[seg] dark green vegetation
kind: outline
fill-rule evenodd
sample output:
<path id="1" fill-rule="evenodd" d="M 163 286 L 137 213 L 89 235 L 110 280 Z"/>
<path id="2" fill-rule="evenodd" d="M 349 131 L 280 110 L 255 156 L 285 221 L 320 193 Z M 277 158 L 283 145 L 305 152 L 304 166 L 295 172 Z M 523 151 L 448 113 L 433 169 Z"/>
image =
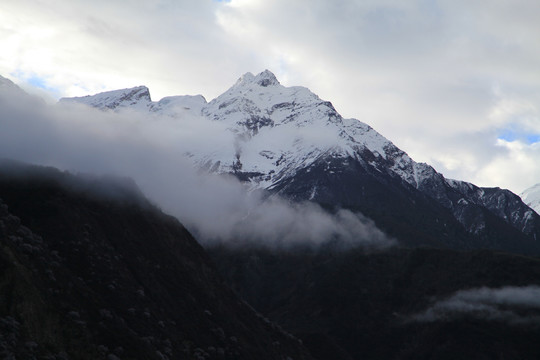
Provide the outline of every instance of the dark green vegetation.
<path id="1" fill-rule="evenodd" d="M 489 251 L 457 251 L 441 249 L 394 249 L 382 252 L 367 253 L 360 250 L 333 253 L 316 251 L 306 252 L 253 249 L 233 250 L 221 247 L 208 250 L 233 288 L 246 300 L 268 317 L 301 338 L 317 359 L 540 359 L 540 321 L 532 316 L 538 316 L 538 307 L 523 307 L 503 306 L 505 311 L 513 311 L 532 322 L 524 324 L 513 323 L 507 319 L 494 319 L 481 312 L 455 314 L 432 321 L 419 321 L 415 316 L 424 312 L 437 302 L 448 298 L 458 291 L 485 287 L 497 289 L 509 286 L 527 287 L 534 284 L 540 284 L 540 259 Z"/>
<path id="2" fill-rule="evenodd" d="M 311 359 L 298 340 L 263 319 L 224 285 L 204 251 L 177 220 L 162 213 L 148 202 L 128 180 L 74 176 L 51 169 L 25 166 L 2 161 L 0 175 L 0 304 L 0 357 L 23 359 L 271 359 Z"/>

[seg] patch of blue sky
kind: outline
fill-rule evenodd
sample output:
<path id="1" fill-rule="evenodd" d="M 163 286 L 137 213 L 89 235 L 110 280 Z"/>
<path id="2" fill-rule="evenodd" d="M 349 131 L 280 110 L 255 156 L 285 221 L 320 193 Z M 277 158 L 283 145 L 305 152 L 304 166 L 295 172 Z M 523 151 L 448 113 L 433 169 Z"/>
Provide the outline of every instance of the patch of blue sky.
<path id="1" fill-rule="evenodd" d="M 21 70 L 17 70 L 9 74 L 18 80 L 17 82 L 24 88 L 29 87 L 42 90 L 49 94 L 53 97 L 59 97 L 61 94 L 60 89 L 50 86 L 48 81 L 46 77 L 42 77 L 32 73 L 27 73 Z"/>
<path id="2" fill-rule="evenodd" d="M 51 89 L 48 87 L 45 79 L 34 75 L 33 75 L 26 79 L 26 81 L 27 83 L 35 87 L 47 90 Z"/>
<path id="3" fill-rule="evenodd" d="M 49 85 L 47 80 L 44 78 L 35 75 L 31 75 L 31 76 L 26 78 L 26 83 L 33 87 L 44 90 L 52 96 L 55 97 L 59 97 L 61 93 L 60 90 L 56 88 Z"/>
<path id="4" fill-rule="evenodd" d="M 46 78 L 38 76 L 35 74 L 25 72 L 21 70 L 16 70 L 12 72 L 11 71 L 10 75 L 21 81 L 34 87 L 48 90 L 52 89 L 47 85 L 47 81 Z"/>
<path id="5" fill-rule="evenodd" d="M 510 142 L 517 140 L 518 136 L 517 138 L 516 132 L 512 129 L 503 129 L 498 135 L 498 139 L 504 140 Z"/>
<path id="6" fill-rule="evenodd" d="M 531 135 L 527 135 L 526 139 L 529 144 L 532 144 L 540 142 L 540 134 L 529 134 Z"/>
<path id="7" fill-rule="evenodd" d="M 540 134 L 532 133 L 527 131 L 523 129 L 520 129 L 514 126 L 510 126 L 501 130 L 498 135 L 498 138 L 509 142 L 518 141 L 522 141 L 530 145 L 535 143 L 540 142 Z"/>

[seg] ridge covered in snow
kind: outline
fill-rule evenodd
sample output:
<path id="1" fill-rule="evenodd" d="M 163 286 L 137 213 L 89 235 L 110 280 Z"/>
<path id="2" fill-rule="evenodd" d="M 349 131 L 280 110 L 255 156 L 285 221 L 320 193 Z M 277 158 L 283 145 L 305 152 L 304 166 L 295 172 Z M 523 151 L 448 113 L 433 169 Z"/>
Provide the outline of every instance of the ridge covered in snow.
<path id="1" fill-rule="evenodd" d="M 60 99 L 59 103 L 67 103 L 74 102 L 83 104 L 104 110 L 105 109 L 115 109 L 125 107 L 143 108 L 148 106 L 151 102 L 149 89 L 145 86 L 139 86 L 134 88 L 109 91 L 94 95 L 90 95 L 82 97 L 70 98 L 64 98 Z"/>
<path id="2" fill-rule="evenodd" d="M 307 166 L 318 158 L 329 154 L 340 157 L 357 157 L 364 151 L 369 150 L 376 158 L 387 159 L 400 157 L 393 165 L 395 171 L 416 187 L 423 172 L 423 165 L 416 164 L 404 153 L 369 126 L 355 119 L 343 119 L 330 102 L 322 100 L 305 87 L 286 87 L 281 85 L 273 73 L 266 70 L 256 75 L 247 72 L 227 91 L 209 103 L 201 96 L 182 96 L 168 97 L 153 103 L 148 90 L 145 86 L 102 93 L 91 96 L 60 99 L 61 103 L 80 103 L 101 109 L 120 111 L 127 109 L 146 111 L 173 116 L 181 116 L 182 110 L 224 123 L 234 137 L 234 145 L 227 149 L 219 148 L 204 154 L 192 154 L 195 163 L 213 171 L 225 173 L 245 173 L 253 188 L 271 188 L 276 182 L 293 175 L 296 169 Z"/>
<path id="3" fill-rule="evenodd" d="M 126 108 L 179 117 L 183 110 L 224 124 L 234 137 L 234 143 L 225 150 L 222 146 L 207 153 L 190 154 L 196 165 L 221 173 L 243 173 L 242 179 L 249 181 L 253 188 L 271 189 L 279 181 L 291 176 L 300 168 L 306 167 L 322 157 L 331 156 L 339 158 L 350 157 L 374 167 L 379 171 L 390 171 L 417 189 L 421 189 L 427 180 L 437 176 L 443 184 L 456 188 L 455 182 L 448 181 L 427 164 L 415 162 L 404 152 L 368 125 L 356 119 L 345 119 L 336 111 L 331 102 L 322 100 L 308 89 L 300 86 L 286 87 L 280 84 L 272 72 L 266 70 L 256 75 L 248 72 L 240 77 L 235 84 L 224 93 L 208 103 L 202 96 L 174 96 L 164 98 L 157 102 L 152 102 L 148 88 L 143 86 L 127 89 L 106 92 L 91 96 L 61 99 L 60 103 L 73 102 L 80 103 L 105 110 L 110 109 L 118 111 Z"/>
<path id="4" fill-rule="evenodd" d="M 520 195 L 524 202 L 534 210 L 538 213 L 540 214 L 540 183 L 539 183 L 527 189 L 523 192 Z"/>
<path id="5" fill-rule="evenodd" d="M 157 102 L 152 101 L 149 90 L 145 85 L 132 88 L 109 91 L 97 94 L 80 97 L 64 98 L 59 100 L 59 104 L 81 104 L 104 110 L 108 110 L 121 111 L 125 110 L 148 111 L 175 117 L 180 116 L 187 111 L 199 114 L 203 106 L 207 103 L 205 98 L 201 95 L 196 95 L 172 96 L 166 97 Z"/>

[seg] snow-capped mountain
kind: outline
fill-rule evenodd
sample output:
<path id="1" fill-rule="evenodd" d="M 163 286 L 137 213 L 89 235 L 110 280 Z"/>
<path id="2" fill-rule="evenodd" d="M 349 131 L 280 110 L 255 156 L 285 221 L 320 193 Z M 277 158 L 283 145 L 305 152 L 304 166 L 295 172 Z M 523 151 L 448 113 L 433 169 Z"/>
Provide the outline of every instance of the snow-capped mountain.
<path id="1" fill-rule="evenodd" d="M 336 111 L 330 102 L 324 101 L 304 87 L 283 87 L 271 72 L 265 71 L 254 77 L 250 72 L 241 77 L 235 85 L 223 94 L 210 102 L 202 111 L 204 116 L 216 121 L 225 122 L 236 135 L 237 142 L 234 154 L 221 154 L 220 158 L 206 157 L 200 160 L 206 163 L 211 162 L 211 168 L 221 172 L 241 173 L 255 187 L 271 190 L 281 181 L 295 175 L 298 169 L 308 167 L 318 159 L 329 156 L 359 158 L 359 154 L 366 150 L 371 151 L 375 157 L 386 159 L 389 153 L 397 149 L 387 140 L 367 125 L 355 119 L 343 119 Z M 414 175 L 407 179 L 414 182 L 418 179 Z M 411 162 L 407 156 L 403 162 Z M 398 163 L 395 171 L 400 171 Z"/>
<path id="2" fill-rule="evenodd" d="M 255 76 L 250 73 L 243 75 L 233 87 L 209 103 L 201 96 L 179 96 L 167 97 L 157 102 L 151 102 L 149 89 L 143 86 L 134 88 L 106 92 L 91 96 L 61 99 L 60 103 L 76 102 L 104 110 L 111 109 L 118 111 L 125 109 L 140 110 L 174 116 L 182 109 L 227 124 L 228 129 L 235 135 L 235 144 L 229 153 L 213 152 L 206 154 L 193 154 L 194 161 L 217 172 L 243 174 L 253 187 L 271 189 L 281 180 L 294 175 L 297 169 L 308 166 L 321 157 L 327 156 L 360 158 L 363 151 L 370 151 L 376 158 L 384 160 L 394 159 L 389 168 L 415 187 L 419 187 L 425 176 L 429 176 L 435 171 L 425 164 L 418 164 L 369 126 L 355 119 L 344 119 L 336 111 L 330 102 L 322 100 L 305 87 L 283 87 L 269 70 Z M 379 166 L 381 162 L 370 162 L 374 166 Z"/>
<path id="3" fill-rule="evenodd" d="M 481 188 L 469 183 L 447 179 L 427 164 L 414 162 L 407 154 L 366 124 L 358 120 L 343 118 L 328 101 L 324 101 L 305 87 L 283 87 L 272 73 L 267 70 L 257 75 L 246 73 L 227 91 L 207 104 L 203 97 L 171 97 L 152 103 L 147 87 L 120 90 L 81 98 L 62 99 L 61 102 L 77 102 L 104 109 L 128 109 L 178 117 L 188 113 L 219 123 L 228 129 L 232 144 L 189 154 L 195 164 L 212 172 L 233 174 L 254 189 L 262 189 L 296 200 L 312 200 L 329 207 L 345 207 L 361 211 L 394 236 L 408 238 L 409 242 L 421 244 L 451 244 L 458 247 L 479 247 L 510 248 L 517 251 L 540 250 L 535 238 L 540 238 L 540 217 L 510 191 L 493 188 Z"/>
<path id="4" fill-rule="evenodd" d="M 144 86 L 140 86 L 135 88 L 110 91 L 97 94 L 97 95 L 74 98 L 63 98 L 59 101 L 63 103 L 75 102 L 101 109 L 113 109 L 130 107 L 137 108 L 147 108 L 151 102 L 150 95 L 148 88 Z"/>
<path id="5" fill-rule="evenodd" d="M 538 213 L 540 214 L 540 183 L 539 183 L 527 189 L 523 192 L 520 195 L 524 202 Z"/>
<path id="6" fill-rule="evenodd" d="M 206 101 L 204 97 L 200 95 L 192 96 L 188 95 L 184 96 L 176 96 L 166 97 L 157 102 L 151 100 L 149 89 L 145 86 L 140 86 L 133 88 L 109 91 L 89 96 L 69 98 L 63 98 L 58 101 L 62 104 L 68 104 L 73 103 L 82 104 L 103 110 L 109 110 L 120 111 L 129 109 L 130 110 L 155 112 L 171 116 L 180 116 L 187 111 L 192 111 L 195 113 L 200 113 L 201 108 L 206 105 Z"/>

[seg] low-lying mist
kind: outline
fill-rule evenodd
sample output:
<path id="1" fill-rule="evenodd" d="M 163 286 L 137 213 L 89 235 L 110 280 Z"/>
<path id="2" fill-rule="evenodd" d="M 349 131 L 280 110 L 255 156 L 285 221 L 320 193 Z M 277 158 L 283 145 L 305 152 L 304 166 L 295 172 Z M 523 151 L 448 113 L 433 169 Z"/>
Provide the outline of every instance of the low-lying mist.
<path id="1" fill-rule="evenodd" d="M 165 211 L 175 216 L 203 243 L 208 244 L 225 242 L 239 244 L 250 241 L 279 246 L 302 243 L 317 245 L 327 241 L 339 240 L 343 244 L 354 246 L 386 247 L 394 243 L 367 218 L 344 209 L 331 214 L 312 202 L 296 203 L 258 191 L 249 192 L 235 177 L 204 173 L 196 169 L 186 154 L 201 151 L 207 154 L 234 147 L 234 134 L 224 128 L 222 123 L 188 113 L 179 118 L 126 111 L 120 112 L 105 112 L 82 105 L 72 104 L 49 106 L 19 93 L 8 100 L 0 99 L 0 157 L 41 165 L 52 166 L 64 170 L 100 175 L 108 174 L 133 178 L 145 195 Z"/>
<path id="2" fill-rule="evenodd" d="M 495 321 L 507 323 L 511 325 L 540 325 L 540 287 L 534 285 L 529 286 L 519 287 L 510 286 L 499 288 L 489 288 L 485 287 L 459 291 L 446 299 L 438 301 L 425 311 L 412 317 L 416 321 L 424 322 L 445 321 L 451 321 L 466 318 L 473 318 L 491 321 Z"/>

